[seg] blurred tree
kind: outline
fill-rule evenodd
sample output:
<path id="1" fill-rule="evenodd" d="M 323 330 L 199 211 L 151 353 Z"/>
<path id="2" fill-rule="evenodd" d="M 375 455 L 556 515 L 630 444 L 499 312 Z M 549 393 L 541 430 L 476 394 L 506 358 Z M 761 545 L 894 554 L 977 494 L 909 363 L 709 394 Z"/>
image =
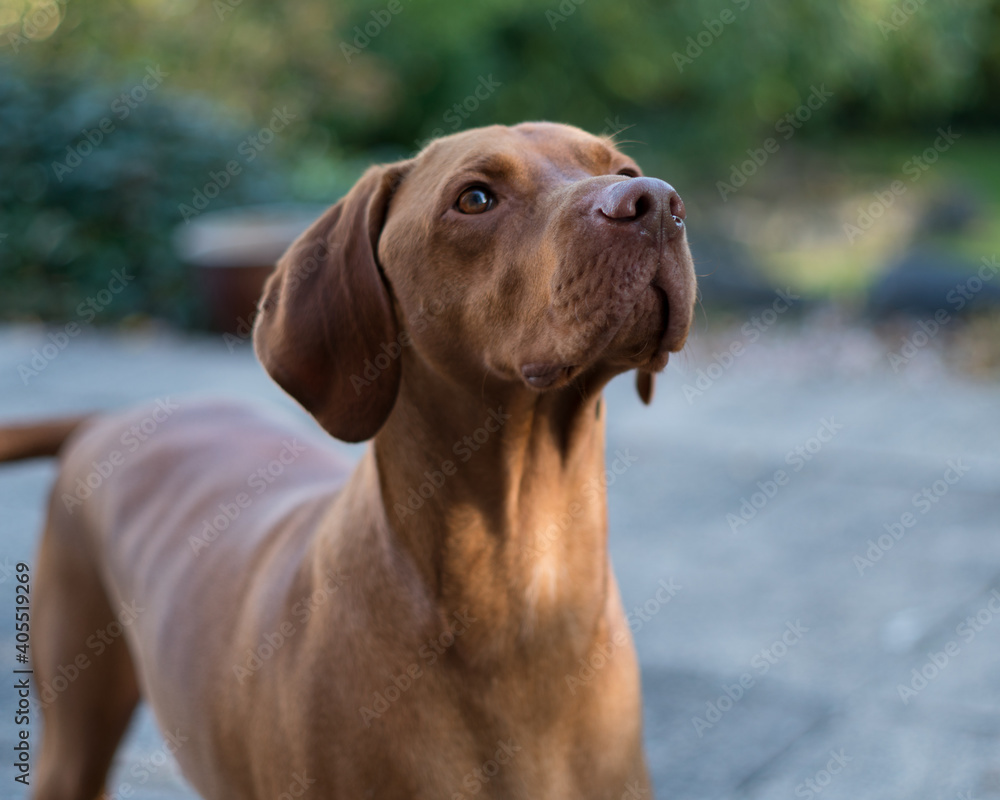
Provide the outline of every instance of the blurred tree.
<path id="1" fill-rule="evenodd" d="M 1000 117 L 989 91 L 1000 71 L 1000 1 L 860 0 L 784 3 L 773 0 L 699 0 L 692 2 L 553 0 L 550 5 L 511 0 L 457 3 L 452 0 L 351 0 L 337 4 L 316 0 L 282 4 L 251 0 L 94 0 L 86 4 L 56 0 L 2 0 L 0 38 L 12 67 L 31 70 L 39 66 L 119 82 L 150 64 L 159 64 L 170 76 L 171 89 L 206 93 L 250 125 L 265 122 L 276 105 L 292 108 L 306 124 L 296 126 L 294 138 L 322 148 L 331 143 L 355 152 L 388 143 L 406 151 L 436 130 L 533 118 L 559 119 L 594 128 L 607 116 L 656 128 L 664 142 L 678 135 L 707 149 L 741 143 L 751 127 L 767 128 L 821 84 L 834 94 L 833 109 L 812 131 L 865 129 L 882 132 L 957 114 L 996 122 Z M 462 104 L 491 75 L 497 90 L 471 111 Z M 32 19 L 59 21 L 35 26 Z"/>

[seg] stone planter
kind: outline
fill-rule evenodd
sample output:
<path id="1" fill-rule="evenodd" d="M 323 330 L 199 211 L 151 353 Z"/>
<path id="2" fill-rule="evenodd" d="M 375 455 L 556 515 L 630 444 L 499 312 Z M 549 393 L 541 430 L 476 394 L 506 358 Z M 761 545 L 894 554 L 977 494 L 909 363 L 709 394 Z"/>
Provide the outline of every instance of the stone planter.
<path id="1" fill-rule="evenodd" d="M 265 205 L 238 208 L 206 213 L 178 228 L 174 238 L 176 249 L 184 261 L 195 267 L 199 291 L 208 314 L 210 328 L 220 332 L 245 332 L 250 324 L 264 284 L 278 259 L 292 242 L 325 210 L 324 206 L 300 205 Z"/>

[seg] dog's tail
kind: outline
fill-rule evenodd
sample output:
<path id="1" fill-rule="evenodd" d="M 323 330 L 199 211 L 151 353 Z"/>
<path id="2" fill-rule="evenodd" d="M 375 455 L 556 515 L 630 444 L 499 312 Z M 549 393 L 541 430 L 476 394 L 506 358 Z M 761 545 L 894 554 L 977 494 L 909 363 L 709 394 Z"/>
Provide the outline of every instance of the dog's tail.
<path id="1" fill-rule="evenodd" d="M 0 462 L 12 461 L 31 458 L 57 455 L 60 449 L 73 432 L 85 422 L 93 417 L 93 413 L 21 425 L 0 427 Z"/>

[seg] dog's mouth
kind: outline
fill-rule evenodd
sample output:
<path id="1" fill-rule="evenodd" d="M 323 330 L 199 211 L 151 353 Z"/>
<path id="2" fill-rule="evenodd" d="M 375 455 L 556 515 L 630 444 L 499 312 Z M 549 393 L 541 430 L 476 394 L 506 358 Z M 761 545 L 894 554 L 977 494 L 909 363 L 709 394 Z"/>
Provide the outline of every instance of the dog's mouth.
<path id="1" fill-rule="evenodd" d="M 541 390 L 550 388 L 560 383 L 565 383 L 572 379 L 578 371 L 578 366 L 570 364 L 556 364 L 540 362 L 526 364 L 521 367 L 521 374 L 525 381 L 533 388 Z"/>
<path id="2" fill-rule="evenodd" d="M 660 327 L 657 341 L 658 345 L 644 368 L 654 372 L 664 369 L 668 362 L 670 352 L 675 349 L 672 345 L 670 334 L 670 321 L 671 317 L 669 297 L 666 290 L 654 282 L 652 287 L 658 299 L 660 308 Z"/>
<path id="3" fill-rule="evenodd" d="M 595 362 L 610 360 L 625 368 L 637 367 L 652 372 L 660 371 L 666 366 L 670 353 L 675 347 L 670 335 L 670 304 L 667 291 L 654 281 L 643 290 L 636 299 L 630 318 L 605 331 L 602 337 L 603 341 L 594 345 L 591 350 L 599 356 L 586 361 Z M 527 385 L 536 390 L 545 390 L 566 385 L 587 369 L 587 364 L 550 361 L 524 363 L 520 368 L 521 377 Z M 640 339 L 636 339 L 636 328 L 646 328 L 645 332 Z M 616 345 L 620 338 L 627 339 L 627 344 L 622 347 Z M 648 304 L 655 307 L 647 310 L 641 307 Z M 612 351 L 620 351 L 619 355 L 615 358 Z"/>
<path id="4" fill-rule="evenodd" d="M 625 332 L 623 324 L 621 333 L 625 333 L 628 340 L 637 343 L 629 352 L 628 366 L 638 368 L 650 372 L 658 372 L 665 368 L 668 362 L 670 353 L 680 349 L 684 342 L 678 343 L 671 328 L 671 305 L 669 292 L 654 276 L 653 280 L 640 295 L 635 304 L 633 330 Z"/>
<path id="5" fill-rule="evenodd" d="M 588 311 L 568 309 L 570 317 L 555 317 L 552 322 L 566 331 L 574 331 L 576 342 L 556 356 L 537 350 L 518 366 L 519 377 L 528 387 L 540 391 L 562 388 L 593 369 L 619 371 L 635 369 L 650 373 L 662 371 L 667 365 L 671 353 L 679 351 L 684 346 L 692 320 L 696 286 L 693 264 L 684 244 L 676 249 L 657 252 L 654 260 L 641 260 L 620 273 L 638 278 L 629 287 L 627 280 L 618 296 L 610 296 L 603 304 L 587 299 Z"/>
<path id="6" fill-rule="evenodd" d="M 659 308 L 659 328 L 658 345 L 645 369 L 656 371 L 664 369 L 671 353 L 680 351 L 686 343 L 692 322 L 696 295 L 696 282 L 693 263 L 688 253 L 678 254 L 677 261 L 662 263 L 651 283 Z"/>

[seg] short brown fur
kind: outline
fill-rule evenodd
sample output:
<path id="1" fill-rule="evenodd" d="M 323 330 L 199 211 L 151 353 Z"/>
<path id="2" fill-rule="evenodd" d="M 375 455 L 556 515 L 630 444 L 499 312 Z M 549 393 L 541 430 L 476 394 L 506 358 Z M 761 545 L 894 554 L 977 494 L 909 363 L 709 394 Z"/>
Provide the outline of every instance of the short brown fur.
<path id="1" fill-rule="evenodd" d="M 208 800 L 274 799 L 300 781 L 315 798 L 613 798 L 650 788 L 643 754 L 639 670 L 607 553 L 602 386 L 618 372 L 638 368 L 644 400 L 652 393 L 652 377 L 682 345 L 691 322 L 696 283 L 683 229 L 683 204 L 668 185 L 638 176 L 637 165 L 602 140 L 567 126 L 535 123 L 475 130 L 436 141 L 411 161 L 373 168 L 288 251 L 267 287 L 254 339 L 264 367 L 336 437 L 375 440 L 353 471 L 329 448 L 236 403 L 180 404 L 84 502 L 72 503 L 79 480 L 124 443 L 125 432 L 154 412 L 144 407 L 91 420 L 69 442 L 53 494 L 38 567 L 33 650 L 39 685 L 49 683 L 124 606 L 137 611 L 121 639 L 45 707 L 45 727 L 34 797 L 40 800 L 93 800 L 139 693 L 150 702 L 188 780 Z M 497 196 L 496 207 L 478 216 L 458 213 L 454 201 L 469 184 L 482 184 Z M 274 460 L 284 466 L 258 494 L 247 477 Z M 580 660 L 610 649 L 612 656 L 581 685 Z M 58 444 L 47 434 L 18 452 L 52 452 Z M 484 159 L 502 163 L 500 173 L 483 175 Z"/>

